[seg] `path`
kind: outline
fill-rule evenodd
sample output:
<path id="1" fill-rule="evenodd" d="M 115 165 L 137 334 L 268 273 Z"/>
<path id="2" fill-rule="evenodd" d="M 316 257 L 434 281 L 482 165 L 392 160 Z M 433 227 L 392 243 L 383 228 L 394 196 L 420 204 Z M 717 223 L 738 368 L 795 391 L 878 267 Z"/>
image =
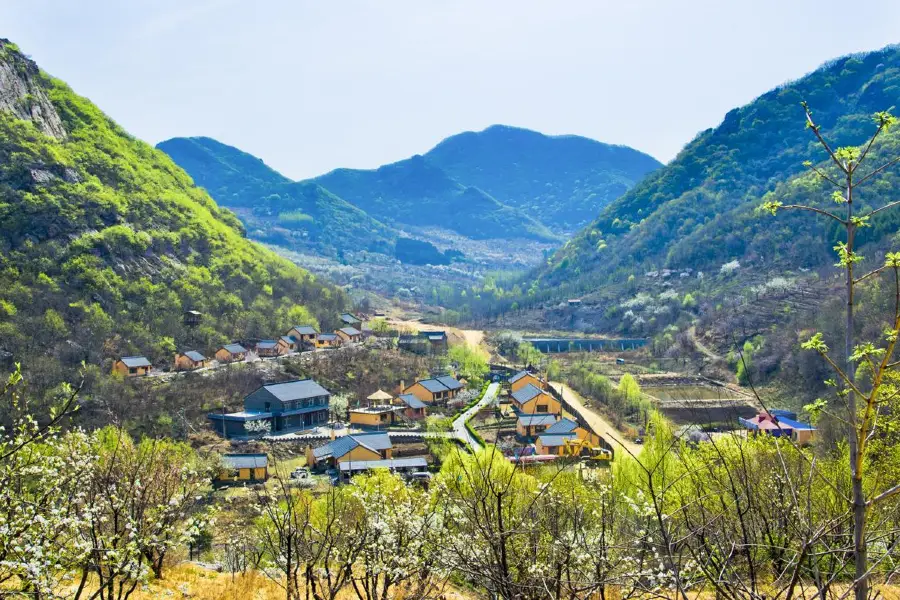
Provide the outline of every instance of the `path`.
<path id="1" fill-rule="evenodd" d="M 566 384 L 555 382 L 550 382 L 551 386 L 561 392 L 566 401 L 580 412 L 594 431 L 603 438 L 612 444 L 617 444 L 633 455 L 637 455 L 641 450 L 641 446 L 624 438 L 614 425 L 585 405 L 581 396 Z"/>
<path id="2" fill-rule="evenodd" d="M 715 362 L 725 362 L 724 358 L 702 343 L 696 334 L 696 327 L 691 327 L 687 332 L 697 349 L 708 358 Z"/>
<path id="3" fill-rule="evenodd" d="M 452 425 L 454 434 L 459 439 L 476 451 L 482 448 L 480 442 L 471 435 L 465 424 L 478 410 L 494 401 L 497 397 L 500 387 L 500 383 L 491 383 L 488 387 L 482 399 L 461 414 L 454 420 Z"/>

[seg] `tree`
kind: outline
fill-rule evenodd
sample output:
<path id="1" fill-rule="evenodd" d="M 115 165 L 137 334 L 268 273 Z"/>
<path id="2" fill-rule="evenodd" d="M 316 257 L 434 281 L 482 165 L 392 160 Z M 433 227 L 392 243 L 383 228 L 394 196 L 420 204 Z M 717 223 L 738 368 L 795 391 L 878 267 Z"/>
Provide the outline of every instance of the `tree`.
<path id="1" fill-rule="evenodd" d="M 867 497 L 865 467 L 868 442 L 875 430 L 880 404 L 885 400 L 880 391 L 886 376 L 897 364 L 893 359 L 900 328 L 900 253 L 888 253 L 884 265 L 860 276 L 855 274 L 855 267 L 863 258 L 856 251 L 856 235 L 859 229 L 870 226 L 873 216 L 900 205 L 900 201 L 892 201 L 858 215 L 853 211 L 859 200 L 856 194 L 859 188 L 899 161 L 900 155 L 864 172 L 860 171 L 879 139 L 898 122 L 888 111 L 874 114 L 875 131 L 861 147 L 832 147 L 823 134 L 808 105 L 803 103 L 807 125 L 829 159 L 826 166 L 818 166 L 810 162 L 804 163 L 819 181 L 835 189 L 829 198 L 843 209 L 842 215 L 817 206 L 800 204 L 786 205 L 777 200 L 766 201 L 761 207 L 773 215 L 782 210 L 809 211 L 826 218 L 840 228 L 843 238 L 835 247 L 844 276 L 846 306 L 844 347 L 840 358 L 833 359 L 821 334 L 817 333 L 802 346 L 820 354 L 838 376 L 834 383 L 844 410 L 831 410 L 830 414 L 846 425 L 852 490 L 854 578 L 853 586 L 856 600 L 864 600 L 868 597 L 870 569 L 866 531 L 868 512 L 878 503 L 900 492 L 899 485 Z M 857 286 L 868 279 L 885 272 L 893 274 L 896 300 L 893 318 L 887 328 L 883 345 L 879 347 L 873 342 L 856 343 L 855 296 Z M 827 402 L 818 401 L 809 408 L 816 412 L 828 411 Z M 864 371 L 864 381 L 857 380 L 857 367 Z"/>
<path id="2" fill-rule="evenodd" d="M 467 343 L 452 346 L 449 351 L 448 356 L 451 362 L 456 363 L 459 374 L 473 387 L 480 387 L 484 381 L 484 377 L 489 371 L 487 360 L 483 352 Z"/>

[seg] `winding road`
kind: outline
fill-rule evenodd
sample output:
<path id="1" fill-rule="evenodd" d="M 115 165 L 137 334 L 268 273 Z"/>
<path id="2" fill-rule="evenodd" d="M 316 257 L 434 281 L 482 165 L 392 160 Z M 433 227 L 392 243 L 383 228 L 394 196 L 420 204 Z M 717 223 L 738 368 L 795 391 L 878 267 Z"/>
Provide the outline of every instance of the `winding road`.
<path id="1" fill-rule="evenodd" d="M 453 431 L 456 437 L 468 445 L 474 452 L 482 449 L 481 443 L 471 435 L 465 424 L 478 410 L 494 401 L 497 397 L 500 387 L 500 383 L 490 383 L 482 398 L 474 405 L 459 415 L 452 423 Z"/>

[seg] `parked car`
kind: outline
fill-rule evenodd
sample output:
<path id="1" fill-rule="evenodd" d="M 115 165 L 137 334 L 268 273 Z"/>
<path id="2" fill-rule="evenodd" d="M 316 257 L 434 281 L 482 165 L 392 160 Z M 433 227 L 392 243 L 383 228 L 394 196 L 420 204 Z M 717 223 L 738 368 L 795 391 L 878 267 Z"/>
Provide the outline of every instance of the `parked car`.
<path id="1" fill-rule="evenodd" d="M 304 467 L 297 467 L 290 475 L 290 479 L 310 479 L 310 472 L 308 468 Z"/>

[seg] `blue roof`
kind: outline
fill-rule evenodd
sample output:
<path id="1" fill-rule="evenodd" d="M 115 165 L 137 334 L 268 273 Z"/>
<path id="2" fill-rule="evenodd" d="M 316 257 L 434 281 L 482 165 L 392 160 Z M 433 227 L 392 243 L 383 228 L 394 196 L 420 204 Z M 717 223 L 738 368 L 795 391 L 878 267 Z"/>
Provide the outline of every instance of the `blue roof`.
<path id="1" fill-rule="evenodd" d="M 301 380 L 297 380 L 261 386 L 268 392 L 281 402 L 324 396 L 329 396 L 330 392 L 312 379 L 305 379 Z"/>
<path id="2" fill-rule="evenodd" d="M 151 365 L 147 358 L 143 356 L 131 356 L 127 357 L 123 357 L 120 359 L 126 366 L 130 368 L 145 367 L 150 367 Z"/>
<path id="3" fill-rule="evenodd" d="M 338 337 L 337 336 L 336 334 L 332 334 L 322 333 L 317 335 L 318 338 L 324 340 L 333 340 Z"/>
<path id="4" fill-rule="evenodd" d="M 262 340 L 257 343 L 257 348 L 261 348 L 266 349 L 275 347 L 277 343 L 275 340 Z"/>
<path id="5" fill-rule="evenodd" d="M 512 397 L 518 404 L 524 404 L 545 392 L 543 391 L 532 384 L 528 384 L 519 390 L 512 393 Z"/>
<path id="6" fill-rule="evenodd" d="M 437 379 L 424 379 L 426 380 L 421 380 L 417 383 L 422 385 L 425 389 L 433 394 L 438 393 L 444 392 L 449 390 L 449 388 Z"/>
<path id="7" fill-rule="evenodd" d="M 427 468 L 427 460 L 423 457 L 412 457 L 410 458 L 403 458 L 382 460 L 360 461 L 356 461 L 341 463 L 339 467 L 341 471 L 360 471 L 381 468 L 391 469 L 408 468 L 419 468 L 423 469 Z"/>
<path id="8" fill-rule="evenodd" d="M 248 351 L 242 345 L 234 343 L 236 344 L 227 344 L 223 346 L 225 350 L 232 354 L 246 353 Z"/>
<path id="9" fill-rule="evenodd" d="M 345 327 L 338 330 L 349 336 L 352 336 L 361 335 L 361 332 L 357 329 L 353 327 Z"/>
<path id="10" fill-rule="evenodd" d="M 191 360 L 195 362 L 201 362 L 205 360 L 205 357 L 200 353 L 196 351 L 187 351 L 182 354 Z"/>
<path id="11" fill-rule="evenodd" d="M 393 447 L 389 437 L 386 433 L 369 433 L 367 434 L 353 434 L 340 437 L 333 440 L 327 444 L 313 450 L 314 456 L 319 459 L 324 458 L 333 457 L 338 459 L 358 447 L 362 446 L 376 452 Z"/>
<path id="12" fill-rule="evenodd" d="M 453 377 L 449 376 L 441 376 L 436 378 L 440 382 L 449 389 L 452 390 L 460 389 L 464 386 L 460 382 Z"/>
<path id="13" fill-rule="evenodd" d="M 566 440 L 570 440 L 576 437 L 574 434 L 564 434 L 562 435 L 543 435 L 538 438 L 537 442 L 544 447 L 557 447 L 565 445 Z"/>
<path id="14" fill-rule="evenodd" d="M 551 414 L 530 414 L 528 415 L 520 415 L 518 418 L 519 423 L 524 426 L 549 425 L 556 423 L 556 416 Z"/>
<path id="15" fill-rule="evenodd" d="M 415 409 L 425 408 L 427 405 L 415 396 L 412 394 L 401 394 L 398 398 L 403 402 L 410 408 Z"/>
<path id="16" fill-rule="evenodd" d="M 514 383 L 519 380 L 529 375 L 533 375 L 529 372 L 524 370 L 520 371 L 511 377 L 509 379 L 509 383 Z"/>
<path id="17" fill-rule="evenodd" d="M 567 418 L 563 418 L 555 423 L 547 429 L 545 431 L 546 434 L 568 434 L 573 432 L 578 427 L 577 423 Z"/>
<path id="18" fill-rule="evenodd" d="M 222 456 L 222 461 L 225 466 L 236 469 L 245 468 L 264 468 L 268 466 L 268 459 L 266 454 L 226 454 Z"/>
<path id="19" fill-rule="evenodd" d="M 311 326 L 305 325 L 303 326 L 295 326 L 291 329 L 302 335 L 316 335 L 318 332 Z"/>

